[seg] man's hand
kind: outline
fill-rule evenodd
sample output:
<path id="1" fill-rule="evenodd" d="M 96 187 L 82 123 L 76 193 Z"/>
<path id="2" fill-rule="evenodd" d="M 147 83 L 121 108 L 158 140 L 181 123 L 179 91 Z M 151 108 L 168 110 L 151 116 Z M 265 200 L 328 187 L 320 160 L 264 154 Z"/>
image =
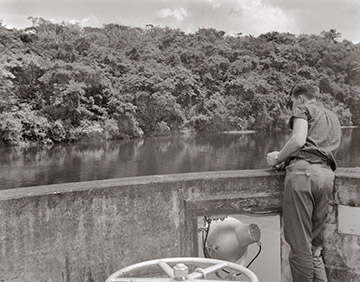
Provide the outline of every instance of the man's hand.
<path id="1" fill-rule="evenodd" d="M 269 166 L 275 166 L 278 162 L 277 157 L 279 153 L 279 151 L 273 151 L 275 152 L 271 152 L 267 154 L 267 158 L 266 159 Z"/>

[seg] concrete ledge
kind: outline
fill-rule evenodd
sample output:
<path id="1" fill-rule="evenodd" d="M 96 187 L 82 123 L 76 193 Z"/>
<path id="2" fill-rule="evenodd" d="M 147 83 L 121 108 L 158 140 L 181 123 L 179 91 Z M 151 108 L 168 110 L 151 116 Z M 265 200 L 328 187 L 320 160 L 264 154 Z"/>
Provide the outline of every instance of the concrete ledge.
<path id="1" fill-rule="evenodd" d="M 272 177 L 276 176 L 283 177 L 283 173 L 270 170 L 234 170 L 232 171 L 220 171 L 208 172 L 190 173 L 176 174 L 158 175 L 134 177 L 129 177 L 110 179 L 82 182 L 47 185 L 28 187 L 5 190 L 0 190 L 0 200 L 15 199 L 19 198 L 39 196 L 87 191 L 93 191 L 101 189 L 124 187 L 134 185 L 146 185 L 152 183 L 169 183 L 178 182 L 211 180 L 211 179 L 234 178 Z"/>

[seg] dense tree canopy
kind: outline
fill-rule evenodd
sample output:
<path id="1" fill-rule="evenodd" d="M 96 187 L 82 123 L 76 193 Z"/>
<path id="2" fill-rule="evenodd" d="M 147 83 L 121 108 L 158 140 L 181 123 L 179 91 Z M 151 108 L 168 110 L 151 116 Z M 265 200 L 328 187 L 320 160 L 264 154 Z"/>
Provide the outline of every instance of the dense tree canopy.
<path id="1" fill-rule="evenodd" d="M 178 29 L 162 28 L 148 25 L 143 29 L 107 23 L 103 28 L 82 27 L 67 23 L 55 24 L 40 18 L 32 18 L 32 26 L 23 30 L 9 29 L 0 25 L 0 145 L 15 145 L 24 142 L 54 143 L 73 142 L 87 138 L 128 138 L 170 132 L 183 129 L 199 131 L 246 130 L 276 130 L 285 128 L 289 113 L 285 106 L 289 89 L 297 81 L 306 79 L 318 84 L 321 94 L 320 99 L 339 116 L 342 125 L 360 125 L 360 46 L 346 40 L 339 41 L 340 34 L 336 30 L 324 31 L 319 35 L 296 35 L 288 33 L 272 32 L 258 36 L 228 36 L 222 31 L 203 28 L 194 33 L 186 34 Z"/>

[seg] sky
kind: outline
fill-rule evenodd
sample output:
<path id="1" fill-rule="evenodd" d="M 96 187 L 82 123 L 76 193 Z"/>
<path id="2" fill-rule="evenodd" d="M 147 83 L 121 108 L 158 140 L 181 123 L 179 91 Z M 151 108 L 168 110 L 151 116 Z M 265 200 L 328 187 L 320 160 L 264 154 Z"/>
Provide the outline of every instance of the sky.
<path id="1" fill-rule="evenodd" d="M 64 22 L 78 23 L 83 26 L 101 27 L 105 24 L 114 23 L 132 27 L 144 28 L 148 23 L 155 26 L 179 29 L 187 33 L 195 32 L 200 28 L 211 28 L 224 31 L 227 35 L 240 34 L 257 36 L 271 31 L 288 32 L 298 35 L 303 34 L 314 34 L 319 35 L 323 31 L 334 29 L 341 34 L 340 40 L 346 39 L 355 43 L 360 43 L 360 0 L 211 0 L 0 0 L 0 21 L 4 27 L 22 29 L 33 25 L 29 17 L 37 17 L 58 23 Z"/>

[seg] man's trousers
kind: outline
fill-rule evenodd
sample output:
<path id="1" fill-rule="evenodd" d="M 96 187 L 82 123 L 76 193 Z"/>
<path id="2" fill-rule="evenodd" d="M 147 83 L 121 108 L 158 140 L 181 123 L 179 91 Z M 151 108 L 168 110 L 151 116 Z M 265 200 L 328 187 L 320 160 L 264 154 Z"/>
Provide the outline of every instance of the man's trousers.
<path id="1" fill-rule="evenodd" d="M 334 184 L 334 173 L 326 164 L 313 164 L 303 160 L 296 160 L 291 163 L 287 169 L 285 184 L 283 209 L 284 231 L 285 239 L 289 244 L 291 248 L 289 259 L 293 282 L 319 282 L 327 281 L 327 278 L 323 261 L 321 255 L 323 244 L 323 232 L 327 216 L 329 200 L 332 196 Z"/>

